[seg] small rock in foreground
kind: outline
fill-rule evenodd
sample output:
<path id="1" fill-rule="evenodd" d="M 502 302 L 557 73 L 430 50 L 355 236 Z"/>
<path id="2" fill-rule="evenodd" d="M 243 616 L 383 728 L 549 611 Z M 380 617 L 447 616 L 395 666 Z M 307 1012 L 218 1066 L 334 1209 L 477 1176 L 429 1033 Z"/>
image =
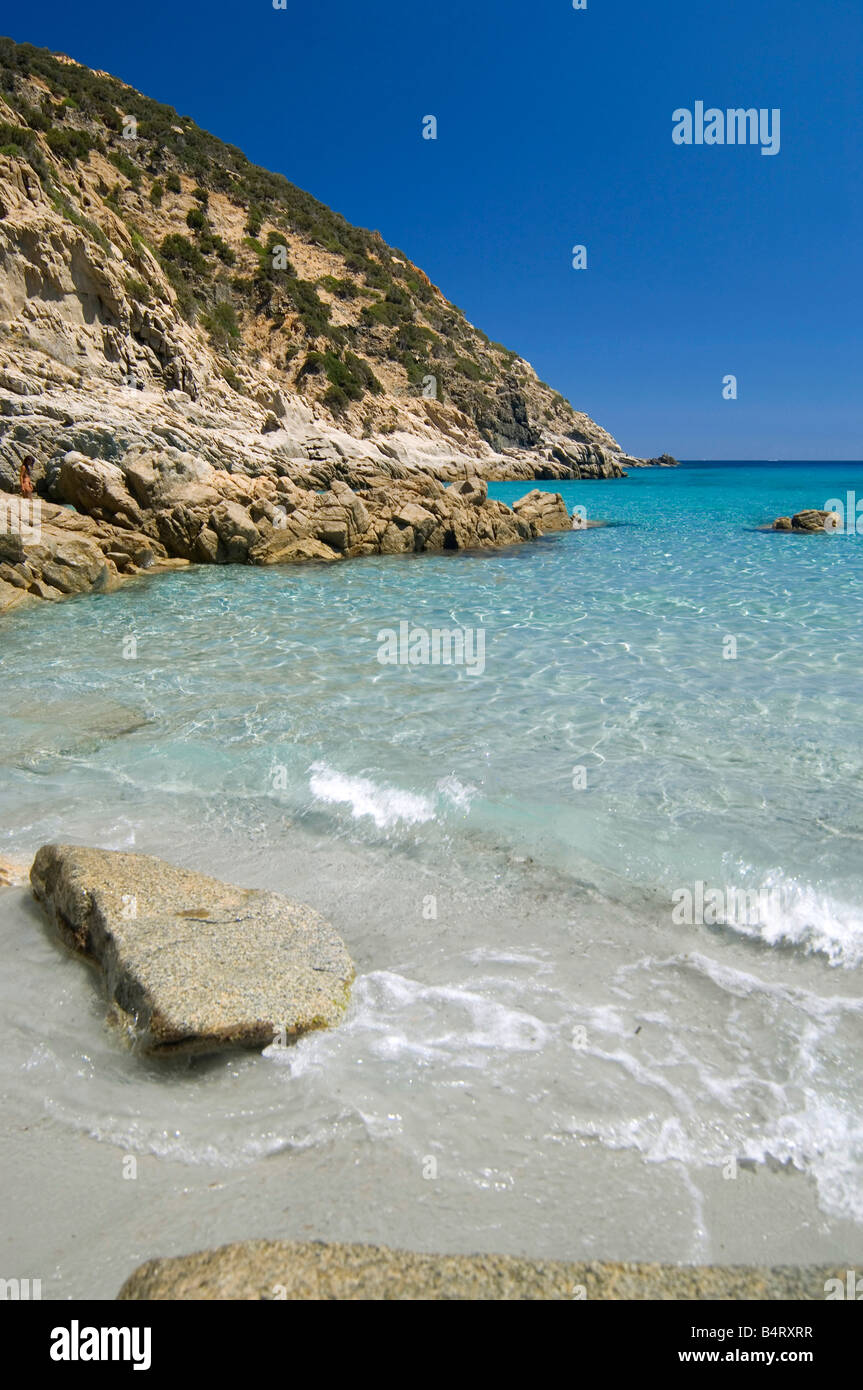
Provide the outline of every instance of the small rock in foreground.
<path id="1" fill-rule="evenodd" d="M 266 1301 L 271 1300 L 595 1300 L 824 1300 L 826 1279 L 845 1278 L 844 1271 L 823 1267 L 672 1266 L 655 1264 L 573 1263 L 498 1255 L 445 1255 L 404 1252 L 377 1246 L 253 1240 L 176 1258 L 154 1259 L 136 1268 L 117 1295 L 123 1301 L 182 1300 Z"/>
<path id="2" fill-rule="evenodd" d="M 30 874 L 34 893 L 70 946 L 100 964 L 115 1012 L 136 1044 L 150 1053 L 205 1052 L 232 1046 L 266 1046 L 284 1029 L 286 1040 L 310 1030 L 338 1023 L 346 1006 L 355 968 L 335 930 L 315 910 L 274 893 L 238 888 L 149 856 L 49 844 L 39 849 Z"/>

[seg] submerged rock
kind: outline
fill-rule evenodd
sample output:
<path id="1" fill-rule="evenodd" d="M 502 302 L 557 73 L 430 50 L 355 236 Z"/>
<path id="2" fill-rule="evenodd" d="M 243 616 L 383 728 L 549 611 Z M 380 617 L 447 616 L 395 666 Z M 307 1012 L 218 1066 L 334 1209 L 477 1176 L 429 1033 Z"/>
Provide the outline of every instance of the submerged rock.
<path id="1" fill-rule="evenodd" d="M 254 1240 L 176 1258 L 151 1260 L 136 1269 L 117 1295 L 121 1301 L 178 1300 L 574 1300 L 824 1300 L 826 1279 L 836 1276 L 844 1280 L 844 1272 L 825 1267 L 665 1266 L 657 1264 L 573 1263 L 498 1255 L 444 1255 L 404 1252 L 377 1246 Z"/>
<path id="2" fill-rule="evenodd" d="M 338 1023 L 346 1006 L 355 969 L 336 931 L 315 910 L 274 893 L 239 888 L 145 855 L 47 844 L 39 850 L 30 873 L 34 893 L 69 945 L 101 966 L 115 1015 L 142 1050 L 153 1053 L 213 1051 L 228 1046 L 266 1046 L 283 1033 L 286 1040 L 310 1030 Z"/>

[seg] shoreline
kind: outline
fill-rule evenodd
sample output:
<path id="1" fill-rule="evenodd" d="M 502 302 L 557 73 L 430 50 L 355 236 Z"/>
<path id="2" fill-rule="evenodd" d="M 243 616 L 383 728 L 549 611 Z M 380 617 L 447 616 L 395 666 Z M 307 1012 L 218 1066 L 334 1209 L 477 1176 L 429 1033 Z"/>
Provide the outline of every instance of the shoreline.
<path id="1" fill-rule="evenodd" d="M 452 1168 L 436 1144 L 443 1170 L 435 1182 L 424 1181 L 421 1153 L 395 1134 L 381 1142 L 356 1116 L 340 1115 L 340 1082 L 326 1106 L 328 1133 L 288 1126 L 276 1147 L 226 1163 L 154 1153 L 145 1139 L 164 1122 L 190 1134 L 201 1104 L 211 1115 L 200 1135 L 215 1146 L 220 1130 L 211 1107 L 220 1093 L 229 1107 L 243 1095 L 247 1126 L 257 1105 L 262 1136 L 275 1129 L 267 1114 L 282 1092 L 272 1059 L 255 1053 L 157 1070 L 119 1050 L 104 1029 L 101 989 L 86 966 L 58 946 L 26 888 L 0 892 L 0 934 L 25 944 L 30 987 L 48 1011 L 32 1042 L 44 1056 L 86 1056 L 94 1083 L 109 1062 L 115 1071 L 116 1097 L 107 1092 L 103 1106 L 114 1112 L 126 1094 L 137 1144 L 80 1130 L 98 1128 L 98 1109 L 82 1115 L 74 1096 L 52 1115 L 38 1097 L 57 1065 L 37 1065 L 28 1091 L 14 1099 L 0 1147 L 11 1219 L 3 1235 L 20 1277 L 43 1278 L 43 1298 L 115 1297 L 123 1281 L 146 1260 L 248 1239 L 349 1241 L 468 1256 L 481 1249 L 538 1261 L 641 1261 L 687 1269 L 693 1266 L 846 1265 L 860 1238 L 857 1222 L 824 1215 L 813 1178 L 793 1168 L 764 1164 L 741 1167 L 735 1182 L 726 1182 L 721 1167 L 651 1162 L 637 1149 L 613 1149 L 584 1136 L 559 1137 L 569 1155 L 559 1176 L 552 1176 L 539 1151 L 526 1150 L 505 1186 L 483 1178 L 481 1169 L 495 1154 L 478 1150 L 475 1174 Z M 376 925 L 384 911 L 399 918 L 411 909 L 416 890 L 378 872 L 386 850 L 371 855 L 303 834 L 289 859 L 272 869 L 267 887 L 286 888 L 327 915 L 344 935 L 358 968 L 357 993 L 345 1023 L 356 1030 L 366 984 L 381 967 L 409 979 L 420 971 L 410 952 L 382 962 Z M 452 950 L 471 951 L 468 923 L 477 921 L 477 904 L 471 896 L 438 928 L 439 946 L 420 974 L 431 983 L 450 979 Z M 489 902 L 484 889 L 476 890 L 498 923 L 499 951 L 525 951 L 536 932 L 518 899 Z M 572 913 L 564 883 L 543 910 L 559 927 Z M 192 1111 L 170 1101 L 184 1075 L 197 1092 Z M 585 943 L 599 939 L 587 906 L 577 914 Z M 352 914 L 358 883 L 368 902 L 362 931 Z M 196 856 L 200 866 L 213 868 L 213 845 Z M 581 978 L 590 958 L 586 953 L 573 978 Z M 661 1228 L 645 1213 L 663 1211 Z M 255 1101 L 256 1079 L 268 1085 Z M 123 1170 L 134 1157 L 134 1180 Z M 541 875 L 531 893 L 543 893 Z M 341 1028 L 330 1037 L 340 1047 Z M 306 1105 L 300 1090 L 293 1105 Z M 325 897 L 314 885 L 328 883 Z"/>
<path id="2" fill-rule="evenodd" d="M 727 971 L 754 1052 L 770 1042 L 764 1012 L 797 999 L 815 1019 L 834 996 L 854 993 L 855 976 L 827 973 L 821 960 L 704 929 L 674 934 L 647 893 L 620 894 L 610 859 L 599 877 L 519 862 L 508 820 L 463 821 L 447 810 L 447 840 L 351 843 L 349 816 L 313 808 L 295 781 L 283 803 L 267 798 L 267 749 L 290 724 L 233 727 L 252 759 L 262 752 L 260 783 L 251 770 L 233 786 L 242 800 L 213 821 L 205 814 L 230 768 L 202 790 L 182 757 L 160 795 L 158 776 L 135 777 L 135 745 L 156 739 L 170 751 L 188 701 L 179 697 L 164 724 L 136 725 L 133 715 L 167 713 L 129 669 L 129 711 L 112 714 L 117 733 L 139 729 L 112 754 L 105 702 L 120 663 L 108 664 L 88 698 L 85 640 L 80 663 L 67 664 L 72 699 L 83 689 L 92 712 L 58 744 L 36 724 L 32 748 L 22 740 L 16 765 L 52 778 L 32 782 L 28 810 L 7 825 L 5 844 L 24 858 L 71 813 L 77 839 L 158 853 L 204 872 L 292 894 L 332 920 L 359 967 L 357 1005 L 328 1047 L 295 1054 L 305 1069 L 288 1078 L 264 1055 L 188 1074 L 200 1094 L 192 1097 L 179 1069 L 156 1079 L 107 1046 L 100 995 L 81 963 L 56 953 L 24 891 L 0 892 L 13 1018 L 26 1028 L 6 1057 L 22 1084 L 2 1153 L 16 1219 L 6 1250 L 28 1253 L 21 1277 L 42 1277 L 44 1297 L 113 1297 L 141 1262 L 251 1238 L 354 1242 L 467 1255 L 481 1249 L 536 1260 L 656 1262 L 673 1267 L 853 1264 L 860 1222 L 824 1211 L 818 1185 L 825 1173 L 797 1168 L 779 1147 L 744 1160 L 736 1182 L 725 1181 L 715 1149 L 703 1165 L 650 1142 L 626 1150 L 625 1114 L 596 1080 L 657 1059 L 651 998 L 620 1004 L 641 969 L 666 995 L 672 974 L 688 978 L 664 1026 L 697 1056 L 713 1057 L 700 1017 L 722 990 L 722 973 L 698 974 L 698 952 Z M 547 1093 L 575 1068 L 565 1041 L 582 1010 L 598 1029 L 609 1005 L 620 1011 L 621 1033 L 600 1032 L 585 1084 Z M 249 669 L 262 698 L 287 701 L 306 670 L 301 648 L 298 667 L 283 675 L 276 655 L 265 680 L 253 654 Z M 434 796 L 422 769 L 374 756 L 380 794 L 395 786 Z M 483 591 L 471 602 L 489 608 L 489 593 L 509 603 L 529 566 L 501 563 L 499 578 L 516 588 Z M 171 652 L 197 652 L 196 637 L 147 651 L 155 672 L 170 672 Z M 818 1165 L 829 1148 L 812 1132 L 794 1150 L 800 1163 Z M 296 711 L 299 757 L 317 755 L 317 729 Z M 188 718 L 198 720 L 217 688 L 189 683 Z M 101 609 L 105 640 L 120 639 L 138 598 L 128 597 L 115 625 Z M 483 878 L 466 886 L 457 881 L 475 847 L 484 850 Z M 66 620 L 43 623 L 48 675 Z M 440 897 L 440 920 L 419 926 L 422 894 L 434 890 Z M 551 541 L 530 549 L 554 567 L 556 549 L 580 563 L 581 551 Z M 494 550 L 471 558 L 465 582 L 497 569 Z M 229 580 L 200 615 L 213 619 L 239 589 Z M 357 601 L 372 636 L 381 618 L 362 595 L 377 582 L 373 573 Z M 505 1047 L 514 1037 L 519 1073 L 509 1102 Z M 480 1040 L 463 1054 L 440 1044 L 456 1030 Z M 444 1102 L 412 1104 L 440 1072 Z M 422 1157 L 430 1151 L 442 1162 L 437 1183 L 423 1180 Z M 331 652 L 354 611 L 348 607 L 326 634 Z M 512 1107 L 530 1096 L 522 1133 L 509 1127 Z M 188 593 L 176 605 L 157 603 L 160 624 L 190 606 Z M 239 608 L 238 624 L 255 623 L 262 596 Z M 531 1030 L 538 1029 L 550 1050 L 531 1061 Z M 350 672 L 326 663 L 338 697 Z M 678 1113 L 691 1141 L 706 1137 L 682 1108 Z M 339 749 L 334 762 L 346 775 L 364 775 Z M 308 638 L 302 613 L 281 640 Z M 662 1117 L 675 1112 L 658 1084 L 652 1092 Z M 775 1035 L 780 1052 L 793 1035 L 784 1016 Z M 482 1118 L 473 1144 L 459 1145 L 473 1116 Z M 396 602 L 412 603 L 413 587 L 398 581 Z M 351 586 L 335 573 L 320 597 Z M 206 668 L 215 678 L 222 656 L 211 648 Z M 747 980 L 760 991 L 756 1003 L 742 999 Z M 128 1158 L 137 1159 L 137 1179 L 122 1176 Z M 638 1118 L 656 1107 L 636 1096 Z M 724 1004 L 713 1030 L 723 1041 Z M 741 1138 L 758 1139 L 754 1122 Z"/>

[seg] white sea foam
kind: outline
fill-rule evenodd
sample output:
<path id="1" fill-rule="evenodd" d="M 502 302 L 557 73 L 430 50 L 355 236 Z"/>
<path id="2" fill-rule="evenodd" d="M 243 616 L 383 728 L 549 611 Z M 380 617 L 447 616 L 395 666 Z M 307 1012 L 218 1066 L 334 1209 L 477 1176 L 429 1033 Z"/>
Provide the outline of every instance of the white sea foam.
<path id="1" fill-rule="evenodd" d="M 439 810 L 452 809 L 467 814 L 477 790 L 474 786 L 461 782 L 454 774 L 438 779 L 434 797 L 376 783 L 371 778 L 352 776 L 341 772 L 324 762 L 312 764 L 309 786 L 317 800 L 330 804 L 348 806 L 354 819 L 371 818 L 380 830 L 421 824 L 437 819 Z"/>
<path id="2" fill-rule="evenodd" d="M 370 817 L 379 829 L 390 829 L 400 824 L 415 825 L 433 820 L 435 816 L 434 803 L 430 798 L 400 789 L 379 785 L 367 778 L 347 775 L 322 762 L 312 764 L 309 786 L 314 796 L 323 803 L 348 806 L 354 819 Z"/>
<path id="3" fill-rule="evenodd" d="M 825 1020 L 847 1011 L 851 1013 L 863 1013 L 863 998 L 850 995 L 821 995 L 803 988 L 761 978 L 753 973 L 720 962 L 701 952 L 685 952 L 662 958 L 647 956 L 631 965 L 622 967 L 618 973 L 621 978 L 631 971 L 641 971 L 651 975 L 662 969 L 677 968 L 703 975 L 727 993 L 743 997 L 761 994 L 786 1003 L 818 1020 Z"/>
<path id="4" fill-rule="evenodd" d="M 388 971 L 376 971 L 363 976 L 354 983 L 350 1014 L 337 1032 L 309 1035 L 292 1048 L 268 1050 L 267 1056 L 289 1068 L 292 1076 L 299 1076 L 322 1061 L 330 1052 L 353 1045 L 358 1038 L 373 1056 L 388 1060 L 416 1060 L 421 1063 L 443 1062 L 470 1068 L 481 1068 L 506 1054 L 542 1051 L 555 1031 L 527 1010 L 512 1007 L 491 996 L 453 985 L 428 985 Z"/>
<path id="5" fill-rule="evenodd" d="M 831 966 L 857 968 L 863 961 L 863 914 L 859 908 L 842 902 L 804 882 L 777 874 L 771 874 L 764 879 L 761 888 L 763 906 L 756 924 L 743 924 L 735 919 L 726 923 L 728 928 L 748 937 L 758 939 L 771 946 L 789 946 L 801 948 L 808 954 L 818 954 L 825 957 Z"/>
<path id="6" fill-rule="evenodd" d="M 437 784 L 437 792 L 456 809 L 467 813 L 477 791 L 476 787 L 462 782 L 453 774 L 439 780 Z"/>

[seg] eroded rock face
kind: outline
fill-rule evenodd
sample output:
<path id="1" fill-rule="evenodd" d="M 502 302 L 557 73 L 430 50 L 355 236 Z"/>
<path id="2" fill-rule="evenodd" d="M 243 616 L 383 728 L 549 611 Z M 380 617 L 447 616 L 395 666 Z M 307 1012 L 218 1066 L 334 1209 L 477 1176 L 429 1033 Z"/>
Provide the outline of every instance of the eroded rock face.
<path id="1" fill-rule="evenodd" d="M 665 1266 L 657 1264 L 573 1263 L 498 1255 L 443 1255 L 397 1251 L 380 1246 L 253 1240 L 176 1258 L 151 1260 L 138 1268 L 126 1281 L 117 1297 L 122 1301 L 183 1300 L 507 1300 L 740 1300 L 823 1300 L 826 1279 L 837 1277 L 844 1283 L 844 1271 L 829 1267 Z"/>
<path id="2" fill-rule="evenodd" d="M 140 1050 L 159 1055 L 180 1052 L 208 1052 L 231 1046 L 265 1047 L 283 1032 L 286 1041 L 310 1030 L 337 1024 L 345 1010 L 355 969 L 336 931 L 315 910 L 274 893 L 238 888 L 149 856 L 50 844 L 39 849 L 30 874 L 33 891 L 68 945 L 101 966 L 114 1018 Z"/>
<path id="3" fill-rule="evenodd" d="M 123 471 L 114 463 L 89 459 L 75 451 L 69 451 L 62 460 L 57 487 L 61 496 L 78 510 L 97 519 L 114 520 L 119 524 L 137 527 L 143 522 L 140 509 L 129 493 Z"/>

